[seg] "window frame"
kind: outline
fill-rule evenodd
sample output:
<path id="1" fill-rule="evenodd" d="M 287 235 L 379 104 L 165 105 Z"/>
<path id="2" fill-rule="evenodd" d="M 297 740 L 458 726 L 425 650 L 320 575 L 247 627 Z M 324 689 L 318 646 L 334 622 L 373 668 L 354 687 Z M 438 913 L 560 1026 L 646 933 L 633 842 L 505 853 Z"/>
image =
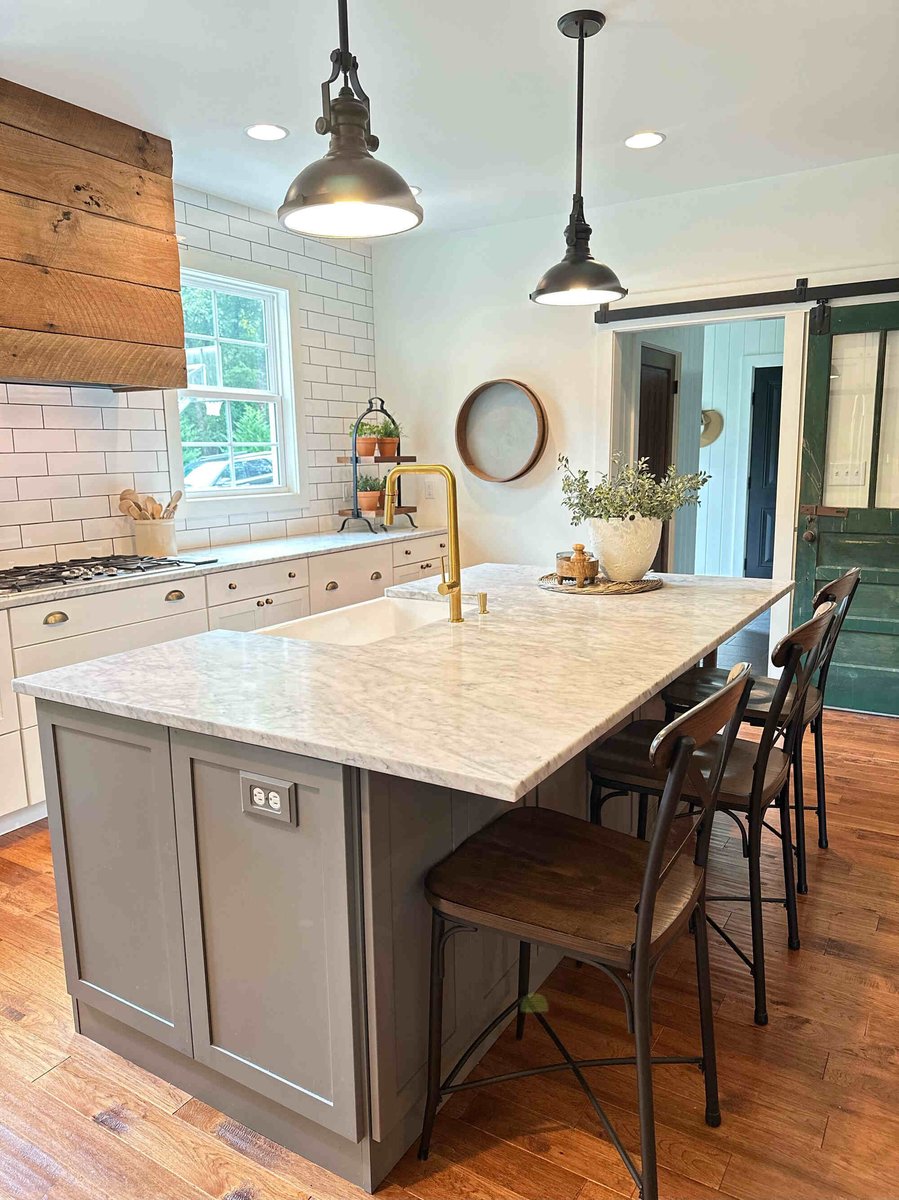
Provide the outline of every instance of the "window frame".
<path id="1" fill-rule="evenodd" d="M 166 429 L 172 490 L 184 490 L 184 510 L 187 518 L 195 518 L 268 512 L 307 506 L 309 502 L 304 420 L 302 408 L 301 345 L 302 309 L 296 299 L 301 289 L 295 276 L 275 268 L 181 247 L 181 286 L 215 287 L 262 299 L 272 320 L 269 356 L 271 378 L 278 383 L 279 391 L 261 392 L 229 388 L 188 387 L 165 392 Z M 180 429 L 179 399 L 187 395 L 201 399 L 281 402 L 277 447 L 281 484 L 218 492 L 210 489 L 190 494 L 184 488 L 184 465 Z"/>

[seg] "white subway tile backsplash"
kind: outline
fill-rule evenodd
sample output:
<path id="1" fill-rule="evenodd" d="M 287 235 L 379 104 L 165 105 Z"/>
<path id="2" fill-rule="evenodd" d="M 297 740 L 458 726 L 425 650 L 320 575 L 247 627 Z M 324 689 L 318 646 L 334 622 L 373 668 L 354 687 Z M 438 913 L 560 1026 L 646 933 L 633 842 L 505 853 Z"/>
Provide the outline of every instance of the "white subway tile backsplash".
<path id="1" fill-rule="evenodd" d="M 202 207 L 207 207 L 208 202 L 206 194 L 181 184 L 174 183 L 174 195 L 177 200 Z"/>
<path id="2" fill-rule="evenodd" d="M 111 495 L 117 495 L 123 490 L 137 487 L 134 474 L 125 472 L 117 472 L 113 473 L 105 473 L 83 476 L 80 480 L 80 494 L 84 496 Z M 77 490 L 74 494 L 79 494 Z"/>
<path id="3" fill-rule="evenodd" d="M 287 252 L 270 246 L 270 245 L 253 242 L 251 246 L 251 252 L 252 260 L 263 264 L 288 270 L 289 264 L 289 257 Z"/>
<path id="4" fill-rule="evenodd" d="M 79 406 L 73 406 L 70 408 L 60 407 L 39 409 L 33 410 L 38 413 L 42 413 L 44 427 L 51 429 L 98 429 L 102 427 L 103 417 L 106 413 L 115 414 L 121 410 L 109 408 L 91 408 Z M 0 417 L 4 411 L 0 409 Z"/>
<path id="5" fill-rule="evenodd" d="M 105 451 L 128 450 L 132 449 L 132 433 L 128 430 L 105 429 L 101 430 L 76 431 L 77 449 L 80 451 Z"/>
<path id="6" fill-rule="evenodd" d="M 41 407 L 36 405 L 12 403 L 6 403 L 0 405 L 0 428 L 12 428 L 16 429 L 37 428 L 43 428 L 43 411 Z M 56 411 L 65 412 L 61 409 Z"/>
<path id="7" fill-rule="evenodd" d="M 251 259 L 250 242 L 243 239 L 239 239 L 223 233 L 210 232 L 210 248 L 213 252 L 243 259 Z"/>
<path id="8" fill-rule="evenodd" d="M 22 526 L 22 547 L 53 545 L 82 540 L 82 527 L 80 521 L 51 521 L 46 523 L 36 523 Z"/>
<path id="9" fill-rule="evenodd" d="M 332 263 L 336 263 L 336 248 L 332 245 L 307 237 L 304 239 L 305 247 L 305 254 L 311 258 Z"/>
<path id="10" fill-rule="evenodd" d="M 163 431 L 152 430 L 135 430 L 130 433 L 132 449 L 136 451 L 166 451 L 166 435 Z"/>
<path id="11" fill-rule="evenodd" d="M 208 207 L 231 216 L 248 219 L 249 215 L 249 210 L 247 206 L 235 202 L 227 199 L 209 194 L 206 198 Z"/>
<path id="12" fill-rule="evenodd" d="M 49 474 L 77 474 L 82 475 L 102 473 L 107 470 L 103 453 L 74 453 L 56 453 L 47 455 L 47 469 Z"/>
<path id="13" fill-rule="evenodd" d="M 109 515 L 109 502 L 106 496 L 63 498 L 52 500 L 52 520 L 57 521 L 64 521 L 103 517 Z"/>
<path id="14" fill-rule="evenodd" d="M 34 565 L 56 561 L 55 547 L 50 546 L 43 546 L 5 552 L 0 552 L 0 569 L 18 566 Z"/>
<path id="15" fill-rule="evenodd" d="M 101 464 L 98 470 L 110 472 L 154 472 L 157 468 L 156 454 L 150 452 L 114 452 L 105 454 L 105 464 Z"/>
<path id="16" fill-rule="evenodd" d="M 113 430 L 152 430 L 157 428 L 157 410 L 129 408 L 107 409 L 102 411 L 102 428 Z M 164 429 L 164 418 L 162 418 L 162 426 Z"/>
<path id="17" fill-rule="evenodd" d="M 12 477 L 47 475 L 47 455 L 40 453 L 0 453 L 0 477 Z"/>
<path id="18" fill-rule="evenodd" d="M 163 395 L 161 391 L 146 391 L 144 392 L 134 392 L 124 393 L 127 397 L 127 407 L 131 409 L 145 409 L 160 410 L 164 408 Z"/>
<path id="19" fill-rule="evenodd" d="M 7 383 L 7 391 L 9 402 L 19 404 L 56 405 L 71 404 L 71 389 L 67 387 L 21 383 Z"/>
<path id="20" fill-rule="evenodd" d="M 94 408 L 99 407 L 126 407 L 126 392 L 115 392 L 110 389 L 96 388 L 72 388 L 72 401 L 74 405 Z"/>
<path id="21" fill-rule="evenodd" d="M 88 540 L 95 539 L 131 536 L 132 524 L 129 518 L 123 515 L 116 515 L 103 518 L 89 519 L 82 520 L 83 537 Z"/>
<path id="22" fill-rule="evenodd" d="M 16 451 L 26 452 L 37 451 L 72 451 L 76 449 L 74 431 L 63 429 L 37 429 L 29 428 L 10 431 L 1 431 L 11 433 L 14 439 L 14 447 Z"/>
<path id="23" fill-rule="evenodd" d="M 33 501 L 17 501 L 0 503 L 0 525 L 19 525 L 29 523 L 47 522 L 53 519 L 53 514 L 50 500 L 37 500 Z"/>
<path id="24" fill-rule="evenodd" d="M 56 560 L 63 561 L 74 558 L 90 557 L 108 555 L 113 553 L 113 543 L 111 539 L 76 542 L 69 544 L 59 544 L 55 546 Z"/>
<path id="25" fill-rule="evenodd" d="M 184 221 L 186 225 L 197 226 L 203 229 L 225 233 L 229 233 L 229 219 L 227 215 L 210 209 L 194 205 L 186 205 Z"/>

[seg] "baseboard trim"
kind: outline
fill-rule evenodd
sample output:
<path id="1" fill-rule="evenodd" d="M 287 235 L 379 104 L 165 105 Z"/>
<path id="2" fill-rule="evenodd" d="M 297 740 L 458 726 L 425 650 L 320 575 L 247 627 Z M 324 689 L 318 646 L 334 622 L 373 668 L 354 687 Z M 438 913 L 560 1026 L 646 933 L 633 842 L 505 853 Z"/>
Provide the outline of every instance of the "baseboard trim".
<path id="1" fill-rule="evenodd" d="M 14 831 L 26 825 L 45 819 L 47 815 L 47 804 L 43 802 L 0 816 L 0 836 Z"/>

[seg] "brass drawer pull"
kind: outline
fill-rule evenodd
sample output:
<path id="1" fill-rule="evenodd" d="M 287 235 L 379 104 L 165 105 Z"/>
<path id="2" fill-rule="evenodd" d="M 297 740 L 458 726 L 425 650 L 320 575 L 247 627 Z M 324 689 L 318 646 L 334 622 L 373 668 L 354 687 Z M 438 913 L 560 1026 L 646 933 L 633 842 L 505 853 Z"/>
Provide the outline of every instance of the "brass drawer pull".
<path id="1" fill-rule="evenodd" d="M 404 549 L 404 554 L 408 556 L 411 556 L 412 552 L 410 549 Z"/>
<path id="2" fill-rule="evenodd" d="M 273 599 L 271 598 L 266 598 L 264 602 L 267 605 L 272 605 L 273 603 Z"/>
<path id="3" fill-rule="evenodd" d="M 292 570 L 288 572 L 288 579 L 292 579 L 296 578 L 296 572 Z"/>
<path id="4" fill-rule="evenodd" d="M 446 543 L 442 542 L 439 543 L 439 548 L 441 549 L 445 549 L 446 547 Z"/>
<path id="5" fill-rule="evenodd" d="M 419 565 L 421 570 L 431 569 L 433 565 L 431 562 L 426 562 Z"/>
<path id="6" fill-rule="evenodd" d="M 263 607 L 265 603 L 264 599 L 260 599 L 256 601 L 257 608 L 258 607 Z"/>
<path id="7" fill-rule="evenodd" d="M 176 589 L 167 593 L 165 597 L 165 601 L 170 602 L 179 601 L 184 599 L 185 595 L 183 591 Z"/>
<path id="8" fill-rule="evenodd" d="M 371 574 L 371 580 L 374 581 L 380 580 L 382 578 L 382 574 L 380 571 L 376 571 Z"/>
<path id="9" fill-rule="evenodd" d="M 333 591 L 338 590 L 339 585 L 338 582 L 332 580 L 327 583 L 325 590 L 328 591 Z"/>
<path id="10" fill-rule="evenodd" d="M 235 582 L 230 582 L 228 585 L 228 589 L 231 590 L 236 590 L 238 586 L 239 585 Z"/>
<path id="11" fill-rule="evenodd" d="M 68 615 L 62 611 L 55 611 L 46 615 L 43 621 L 43 625 L 53 625 L 67 622 L 69 619 Z"/>

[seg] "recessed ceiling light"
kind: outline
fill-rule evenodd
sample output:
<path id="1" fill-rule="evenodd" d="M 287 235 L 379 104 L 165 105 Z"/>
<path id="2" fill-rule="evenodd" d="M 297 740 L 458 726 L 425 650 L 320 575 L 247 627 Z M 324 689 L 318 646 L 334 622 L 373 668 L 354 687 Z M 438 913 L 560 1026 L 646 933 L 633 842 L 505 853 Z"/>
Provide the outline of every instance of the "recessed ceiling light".
<path id="1" fill-rule="evenodd" d="M 644 149 L 656 147 L 665 141 L 665 135 L 659 132 L 646 130 L 647 131 L 639 131 L 626 138 L 624 143 L 628 148 L 635 149 Z"/>
<path id="2" fill-rule="evenodd" d="M 289 134 L 289 130 L 284 127 L 278 125 L 263 123 L 257 123 L 246 127 L 244 132 L 250 137 L 257 140 L 266 141 L 275 141 L 285 139 Z"/>

